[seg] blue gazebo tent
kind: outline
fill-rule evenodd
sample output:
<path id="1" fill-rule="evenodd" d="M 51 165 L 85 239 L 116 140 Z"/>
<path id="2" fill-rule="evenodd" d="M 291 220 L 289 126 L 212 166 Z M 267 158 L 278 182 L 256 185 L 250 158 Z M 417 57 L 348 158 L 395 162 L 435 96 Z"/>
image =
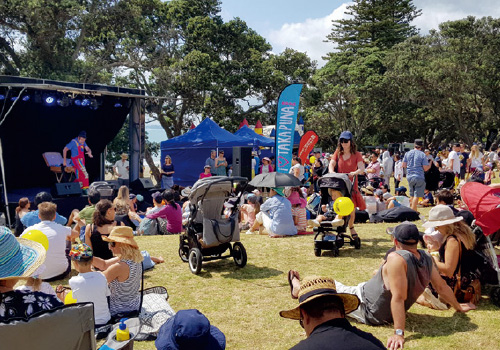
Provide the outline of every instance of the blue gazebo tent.
<path id="1" fill-rule="evenodd" d="M 233 134 L 240 139 L 245 140 L 249 142 L 252 142 L 254 147 L 275 147 L 275 141 L 267 137 L 258 134 L 247 126 L 243 126 Z"/>

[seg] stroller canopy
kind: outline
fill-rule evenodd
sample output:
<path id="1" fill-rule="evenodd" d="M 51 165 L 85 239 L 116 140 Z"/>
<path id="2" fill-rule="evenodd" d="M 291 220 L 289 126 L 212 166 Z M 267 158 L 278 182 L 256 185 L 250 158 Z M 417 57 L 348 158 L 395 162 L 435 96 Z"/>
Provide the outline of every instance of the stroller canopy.
<path id="1" fill-rule="evenodd" d="M 214 198 L 218 197 L 223 200 L 228 197 L 229 197 L 232 192 L 234 182 L 248 182 L 247 178 L 234 177 L 216 176 L 212 176 L 207 178 L 201 179 L 196 182 L 191 189 L 191 191 L 188 198 L 191 204 L 197 204 L 199 200 L 203 199 L 203 197 L 208 198 Z"/>
<path id="2" fill-rule="evenodd" d="M 318 184 L 320 188 L 325 189 L 331 188 L 337 190 L 341 192 L 343 196 L 351 197 L 352 185 L 347 174 L 337 173 L 328 173 L 323 176 L 318 180 Z"/>
<path id="3" fill-rule="evenodd" d="M 480 183 L 472 182 L 468 182 L 460 189 L 461 197 L 469 209 L 473 214 L 476 220 L 476 225 L 480 226 L 486 236 L 493 234 L 500 229 L 500 188 L 495 189 Z"/>

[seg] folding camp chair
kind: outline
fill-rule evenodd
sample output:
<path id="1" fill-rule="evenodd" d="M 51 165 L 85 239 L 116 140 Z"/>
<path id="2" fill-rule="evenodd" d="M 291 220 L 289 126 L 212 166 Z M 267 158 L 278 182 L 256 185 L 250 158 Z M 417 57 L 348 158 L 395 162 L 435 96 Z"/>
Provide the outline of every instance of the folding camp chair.
<path id="1" fill-rule="evenodd" d="M 65 174 L 70 174 L 69 178 L 66 182 L 71 182 L 75 171 L 71 159 L 67 159 L 67 165 L 65 168 L 63 165 L 63 158 L 60 152 L 46 152 L 42 154 L 46 164 L 55 175 L 58 183 L 60 183 L 63 178 Z"/>

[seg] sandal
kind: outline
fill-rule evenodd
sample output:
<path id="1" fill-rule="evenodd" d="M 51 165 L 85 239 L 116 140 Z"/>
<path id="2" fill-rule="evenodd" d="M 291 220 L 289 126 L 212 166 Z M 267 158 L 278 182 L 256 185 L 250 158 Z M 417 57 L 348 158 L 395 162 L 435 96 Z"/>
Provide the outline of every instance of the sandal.
<path id="1" fill-rule="evenodd" d="M 297 299 L 298 297 L 293 295 L 293 284 L 292 282 L 294 278 L 300 279 L 299 278 L 299 274 L 297 271 L 293 270 L 289 270 L 288 273 L 288 280 L 290 287 L 290 291 L 292 299 Z"/>

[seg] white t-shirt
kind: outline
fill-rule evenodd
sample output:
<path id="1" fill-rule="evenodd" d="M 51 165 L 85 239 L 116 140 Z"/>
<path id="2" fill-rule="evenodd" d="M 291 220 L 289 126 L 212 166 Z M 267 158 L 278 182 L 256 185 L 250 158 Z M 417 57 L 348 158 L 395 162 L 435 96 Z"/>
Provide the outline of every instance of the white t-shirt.
<path id="1" fill-rule="evenodd" d="M 121 175 L 120 178 L 123 179 L 129 179 L 129 169 L 128 171 L 129 165 L 129 161 L 126 160 L 124 163 L 122 160 L 120 160 L 116 162 L 114 166 L 116 167 L 117 172 Z"/>
<path id="2" fill-rule="evenodd" d="M 478 156 L 479 157 L 475 158 L 470 157 L 471 161 L 470 166 L 472 168 L 477 168 L 482 165 L 483 153 L 479 152 Z"/>
<path id="3" fill-rule="evenodd" d="M 458 153 L 454 151 L 452 151 L 449 153 L 447 165 L 449 166 L 451 165 L 451 161 L 453 158 L 453 169 L 451 169 L 455 174 L 459 174 L 460 172 L 460 159 Z"/>
<path id="4" fill-rule="evenodd" d="M 394 177 L 395 179 L 400 181 L 403 179 L 404 173 L 403 166 L 403 162 L 400 160 L 398 160 L 395 165 L 394 173 Z"/>
<path id="5" fill-rule="evenodd" d="M 393 160 L 391 156 L 389 151 L 385 151 L 382 156 L 382 163 L 383 173 L 387 179 L 393 172 Z"/>
<path id="6" fill-rule="evenodd" d="M 31 230 L 39 230 L 47 236 L 49 243 L 49 247 L 46 253 L 45 266 L 46 268 L 44 272 L 40 275 L 42 279 L 48 279 L 60 275 L 66 271 L 69 263 L 65 253 L 66 247 L 66 237 L 71 234 L 71 228 L 59 224 L 53 221 L 43 221 L 39 223 L 29 227 L 24 231 L 21 237 L 27 232 Z"/>
<path id="7" fill-rule="evenodd" d="M 77 276 L 72 277 L 69 281 L 69 284 L 72 290 L 73 296 L 78 302 L 92 302 L 94 305 L 95 323 L 100 325 L 105 324 L 109 321 L 111 317 L 108 305 L 107 298 L 110 294 L 110 292 L 106 278 L 101 272 L 89 272 L 85 273 L 81 273 Z"/>

